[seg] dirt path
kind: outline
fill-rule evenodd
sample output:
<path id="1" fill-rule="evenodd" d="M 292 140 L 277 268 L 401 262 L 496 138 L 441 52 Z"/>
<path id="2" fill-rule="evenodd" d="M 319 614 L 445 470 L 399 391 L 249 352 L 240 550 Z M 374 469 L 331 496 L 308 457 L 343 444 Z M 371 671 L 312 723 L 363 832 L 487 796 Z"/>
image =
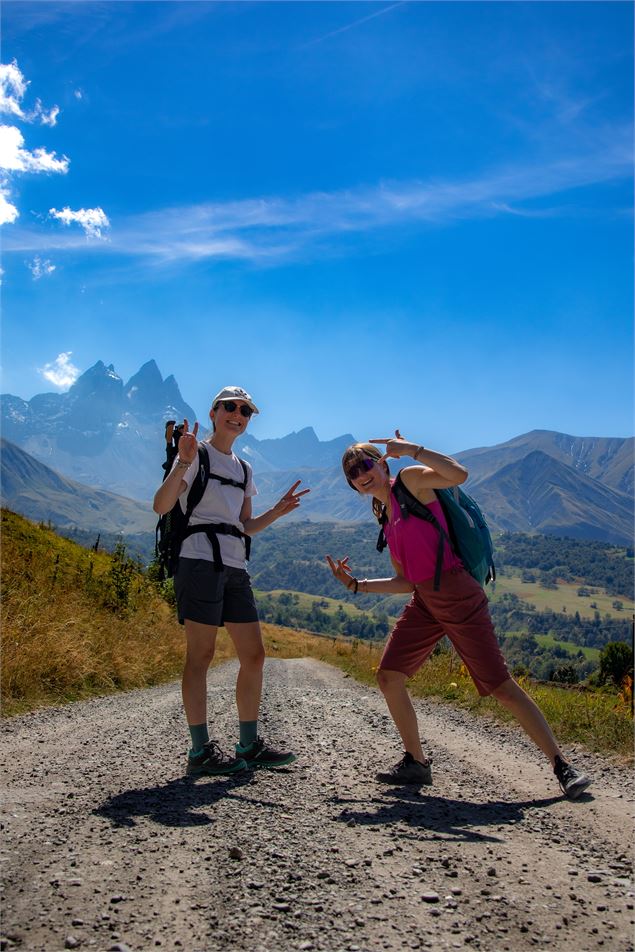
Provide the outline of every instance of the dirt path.
<path id="1" fill-rule="evenodd" d="M 294 745 L 300 761 L 280 773 L 262 771 L 233 779 L 187 781 L 182 775 L 186 743 L 178 686 L 174 684 L 37 713 L 5 723 L 3 747 L 4 865 L 3 948 L 125 950 L 154 948 L 259 952 L 478 948 L 498 952 L 540 948 L 621 952 L 632 949 L 635 892 L 629 877 L 634 794 L 625 773 L 599 758 L 577 754 L 576 760 L 596 778 L 592 796 L 574 804 L 562 799 L 548 767 L 518 731 L 495 725 L 448 707 L 418 701 L 422 730 L 434 759 L 434 786 L 418 792 L 386 788 L 373 781 L 374 771 L 398 759 L 399 749 L 380 694 L 313 660 L 267 661 L 263 722 L 266 737 Z M 210 709 L 217 715 L 216 733 L 226 749 L 234 738 L 233 687 L 236 667 L 230 662 L 209 674 Z"/>

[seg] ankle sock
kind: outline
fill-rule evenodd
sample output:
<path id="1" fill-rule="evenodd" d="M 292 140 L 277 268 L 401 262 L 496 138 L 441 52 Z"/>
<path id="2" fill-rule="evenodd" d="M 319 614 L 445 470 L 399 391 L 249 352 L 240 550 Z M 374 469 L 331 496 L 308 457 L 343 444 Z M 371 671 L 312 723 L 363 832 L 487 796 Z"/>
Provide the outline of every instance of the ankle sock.
<path id="1" fill-rule="evenodd" d="M 198 725 L 189 725 L 192 743 L 192 754 L 200 753 L 205 743 L 209 741 L 208 727 L 206 723 Z"/>
<path id="2" fill-rule="evenodd" d="M 239 721 L 239 740 L 241 747 L 246 748 L 257 739 L 257 720 L 252 721 Z"/>

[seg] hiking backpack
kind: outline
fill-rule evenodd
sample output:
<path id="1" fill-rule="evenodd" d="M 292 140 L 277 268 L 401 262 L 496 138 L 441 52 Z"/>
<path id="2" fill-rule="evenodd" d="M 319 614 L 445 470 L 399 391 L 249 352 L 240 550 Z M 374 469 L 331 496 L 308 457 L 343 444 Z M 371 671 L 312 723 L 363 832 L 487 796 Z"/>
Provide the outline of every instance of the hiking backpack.
<path id="1" fill-rule="evenodd" d="M 240 458 L 244 479 L 240 482 L 211 473 L 209 455 L 203 443 L 198 445 L 198 470 L 187 495 L 187 505 L 184 513 L 179 499 L 170 511 L 159 518 L 156 528 L 155 557 L 159 570 L 160 580 L 173 577 L 177 569 L 180 550 L 184 539 L 190 535 L 201 532 L 206 534 L 212 547 L 214 570 L 221 571 L 224 567 L 221 556 L 218 534 L 232 535 L 243 539 L 245 543 L 245 558 L 249 560 L 251 539 L 235 526 L 224 523 L 207 523 L 189 527 L 189 520 L 196 506 L 201 502 L 205 489 L 210 478 L 218 481 L 223 485 L 232 485 L 245 491 L 248 475 L 247 464 Z M 166 459 L 162 466 L 164 472 L 163 481 L 169 474 L 178 452 L 178 445 L 183 429 L 182 424 L 176 425 L 174 421 L 168 421 L 165 428 L 166 450 Z"/>
<path id="2" fill-rule="evenodd" d="M 478 505 L 473 498 L 458 486 L 446 489 L 434 489 L 435 494 L 441 505 L 448 527 L 448 534 L 426 505 L 420 502 L 404 484 L 399 473 L 396 478 L 392 488 L 400 508 L 402 518 L 406 519 L 413 515 L 428 522 L 436 528 L 439 534 L 434 580 L 434 590 L 439 591 L 445 544 L 449 544 L 452 550 L 461 560 L 465 569 L 483 586 L 496 579 L 496 573 L 493 558 L 493 544 L 487 523 Z M 387 545 L 384 530 L 387 517 L 385 509 L 381 519 L 381 526 L 376 549 L 381 553 Z"/>

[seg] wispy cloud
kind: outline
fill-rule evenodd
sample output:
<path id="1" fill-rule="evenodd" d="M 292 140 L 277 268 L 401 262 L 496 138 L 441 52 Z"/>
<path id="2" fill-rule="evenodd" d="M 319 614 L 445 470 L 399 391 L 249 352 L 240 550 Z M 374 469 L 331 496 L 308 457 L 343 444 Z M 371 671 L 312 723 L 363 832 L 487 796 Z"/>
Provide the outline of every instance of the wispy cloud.
<path id="1" fill-rule="evenodd" d="M 97 238 L 102 238 L 104 230 L 110 227 L 110 222 L 102 208 L 95 208 L 72 210 L 68 207 L 66 207 L 60 211 L 54 208 L 49 209 L 49 215 L 53 218 L 58 220 L 68 227 L 74 223 L 79 225 L 88 237 Z"/>
<path id="2" fill-rule="evenodd" d="M 76 381 L 80 374 L 80 370 L 72 364 L 71 360 L 72 352 L 62 352 L 52 362 L 45 364 L 43 368 L 38 368 L 38 373 L 55 386 L 61 389 L 68 389 Z"/>
<path id="3" fill-rule="evenodd" d="M 314 39 L 309 41 L 301 46 L 300 49 L 305 49 L 314 46 L 327 40 L 357 27 L 367 22 L 385 14 L 394 9 L 405 5 L 406 0 L 399 0 L 399 1 L 354 21 Z"/>
<path id="4" fill-rule="evenodd" d="M 39 256 L 35 256 L 33 260 L 27 263 L 27 266 L 31 272 L 34 281 L 37 281 L 44 277 L 48 277 L 56 270 L 56 266 L 49 260 L 42 260 Z"/>
<path id="5" fill-rule="evenodd" d="M 325 192 L 314 192 L 292 197 L 273 196 L 230 202 L 166 208 L 119 220 L 107 243 L 95 246 L 112 253 L 162 262 L 231 259 L 273 264 L 344 248 L 351 238 L 388 228 L 437 227 L 461 220 L 499 216 L 531 217 L 560 214 L 561 195 L 577 188 L 628 179 L 632 173 L 632 151 L 629 127 L 613 131 L 609 140 L 597 142 L 594 153 L 567 155 L 551 162 L 507 165 L 471 178 L 398 182 L 384 182 L 371 186 Z M 24 230 L 7 235 L 6 250 L 31 250 L 81 248 L 82 237 L 50 232 L 36 233 Z M 108 223 L 101 209 L 58 212 L 52 208 L 51 214 L 68 224 L 73 221 L 100 232 Z M 567 214 L 575 213 L 575 206 L 568 202 Z M 557 206 L 543 207 L 558 196 Z"/>

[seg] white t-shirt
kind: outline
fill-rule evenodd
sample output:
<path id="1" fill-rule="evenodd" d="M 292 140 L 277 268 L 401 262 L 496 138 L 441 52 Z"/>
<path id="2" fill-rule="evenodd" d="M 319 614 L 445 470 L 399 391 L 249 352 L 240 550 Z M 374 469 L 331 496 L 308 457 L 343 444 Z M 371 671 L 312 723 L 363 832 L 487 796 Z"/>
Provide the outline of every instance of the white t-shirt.
<path id="1" fill-rule="evenodd" d="M 245 497 L 251 497 L 257 494 L 251 466 L 246 462 L 247 476 L 245 492 L 236 487 L 222 484 L 210 477 L 201 500 L 190 519 L 189 525 L 193 526 L 205 523 L 230 523 L 243 531 L 240 514 Z M 210 472 L 242 483 L 244 479 L 243 467 L 235 454 L 227 455 L 217 450 L 210 443 L 202 443 L 208 452 L 210 463 Z M 226 566 L 245 569 L 245 540 L 230 535 L 218 534 L 222 561 Z M 213 560 L 213 552 L 207 536 L 201 532 L 187 537 L 181 546 L 180 555 L 185 558 Z M 198 470 L 198 456 L 181 477 L 190 489 Z M 187 490 L 180 495 L 181 508 L 185 513 L 187 506 Z"/>

